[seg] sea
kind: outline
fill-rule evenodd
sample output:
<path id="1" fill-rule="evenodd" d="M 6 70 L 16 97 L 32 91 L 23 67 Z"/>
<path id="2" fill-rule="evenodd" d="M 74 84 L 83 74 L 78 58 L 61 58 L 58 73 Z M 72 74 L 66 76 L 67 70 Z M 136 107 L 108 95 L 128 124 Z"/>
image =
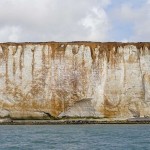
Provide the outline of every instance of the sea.
<path id="1" fill-rule="evenodd" d="M 0 150 L 150 150 L 150 124 L 129 124 L 131 125 L 125 124 L 101 124 L 99 125 L 0 125 Z"/>

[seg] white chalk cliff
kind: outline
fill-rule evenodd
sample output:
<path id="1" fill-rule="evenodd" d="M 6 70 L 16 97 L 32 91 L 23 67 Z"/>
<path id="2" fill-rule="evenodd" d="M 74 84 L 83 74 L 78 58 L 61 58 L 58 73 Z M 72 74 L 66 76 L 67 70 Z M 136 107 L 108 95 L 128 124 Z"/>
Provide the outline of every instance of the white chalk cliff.
<path id="1" fill-rule="evenodd" d="M 93 117 L 118 118 L 118 119 L 123 118 L 150 116 L 150 43 L 111 43 L 89 42 L 48 42 L 46 43 L 1 43 L 0 46 L 0 118 L 29 119 L 48 119 L 52 117 L 70 116 L 71 117 Z"/>

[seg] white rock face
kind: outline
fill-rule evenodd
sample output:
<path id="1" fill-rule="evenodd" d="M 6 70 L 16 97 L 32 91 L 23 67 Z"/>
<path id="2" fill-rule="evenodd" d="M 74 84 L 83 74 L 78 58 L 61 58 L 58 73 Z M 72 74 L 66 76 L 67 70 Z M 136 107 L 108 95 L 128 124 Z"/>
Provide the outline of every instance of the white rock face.
<path id="1" fill-rule="evenodd" d="M 14 43 L 0 44 L 0 109 L 9 111 L 9 117 L 12 113 L 14 117 L 24 117 L 41 118 L 46 114 L 51 115 L 56 117 L 61 115 L 82 117 L 87 116 L 95 116 L 111 118 L 123 118 L 149 116 L 150 114 L 150 43 L 101 43 L 81 42 L 61 43 L 51 42 L 49 43 L 21 43 L 16 44 Z"/>
<path id="2" fill-rule="evenodd" d="M 67 108 L 69 109 L 65 111 L 58 116 L 61 117 L 67 117 L 65 116 L 74 117 L 100 117 L 100 113 L 95 110 L 93 104 L 92 106 L 92 102 L 91 100 L 93 99 L 88 98 L 87 99 L 83 99 L 78 102 L 75 103 L 73 107 Z"/>
<path id="3" fill-rule="evenodd" d="M 5 118 L 9 117 L 9 111 L 5 110 L 1 110 L 0 108 L 0 118 Z"/>

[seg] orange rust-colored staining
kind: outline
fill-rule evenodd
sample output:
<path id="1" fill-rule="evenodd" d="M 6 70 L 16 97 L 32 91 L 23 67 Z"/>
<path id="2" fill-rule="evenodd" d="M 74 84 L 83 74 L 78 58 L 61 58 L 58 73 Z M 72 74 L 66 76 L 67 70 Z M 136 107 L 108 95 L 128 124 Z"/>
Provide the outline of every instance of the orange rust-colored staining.
<path id="1" fill-rule="evenodd" d="M 79 46 L 74 45 L 72 48 L 72 52 L 75 56 L 77 54 L 79 50 Z"/>
<path id="2" fill-rule="evenodd" d="M 63 102 L 62 101 L 55 98 L 53 99 L 52 99 L 50 104 L 51 110 L 50 108 L 51 112 L 51 116 L 52 115 L 56 117 L 62 112 L 63 112 Z"/>
<path id="3" fill-rule="evenodd" d="M 104 103 L 104 104 L 100 109 L 100 110 L 104 115 L 104 117 L 110 118 L 115 117 L 119 115 L 120 115 L 120 108 L 121 104 L 119 103 L 122 101 L 119 100 L 117 104 L 114 105 L 113 103 L 109 102 L 108 98 L 105 96 Z"/>
<path id="4" fill-rule="evenodd" d="M 118 47 L 122 46 L 123 47 L 128 45 L 132 45 L 137 47 L 138 48 L 142 48 L 144 46 L 148 47 L 150 46 L 150 42 L 139 42 L 135 43 L 131 42 L 127 43 L 117 42 L 97 42 L 85 41 L 81 41 L 65 42 L 57 42 L 51 41 L 53 42 L 31 42 L 15 43 L 10 43 L 12 42 L 4 43 L 0 43 L 1 46 L 15 46 L 20 45 L 22 46 L 31 44 L 34 45 L 44 45 L 42 44 L 47 45 L 45 44 L 52 45 L 57 45 L 61 44 L 70 45 L 76 45 L 74 44 L 80 45 L 78 46 L 84 45 L 88 46 L 96 44 L 100 46 L 101 45 L 111 45 L 117 48 Z"/>
<path id="5" fill-rule="evenodd" d="M 26 95 L 22 100 L 17 103 L 14 103 L 13 107 L 12 108 L 12 109 L 20 111 L 29 111 L 33 112 L 36 111 L 41 112 L 45 112 L 51 114 L 50 110 L 51 108 L 50 106 L 51 100 L 44 101 L 40 101 L 36 99 L 32 99 L 32 97 Z"/>
<path id="6" fill-rule="evenodd" d="M 110 108 L 108 107 L 104 104 L 100 106 L 98 111 L 102 114 L 103 114 L 105 118 L 113 118 L 119 115 L 119 108 Z"/>
<path id="7" fill-rule="evenodd" d="M 96 44 L 89 44 L 91 45 L 87 45 L 85 46 L 89 46 L 91 51 L 91 56 L 94 63 L 96 58 L 95 49 L 97 46 Z"/>
<path id="8" fill-rule="evenodd" d="M 24 61 L 23 63 L 24 59 L 23 60 L 24 56 L 24 49 L 21 45 L 20 47 L 21 47 L 20 54 L 19 63 L 20 77 L 21 81 L 22 79 L 22 73 L 23 65 Z"/>
<path id="9" fill-rule="evenodd" d="M 48 50 L 47 61 L 48 65 L 50 65 L 51 53 L 51 48 L 48 44 Z"/>
<path id="10" fill-rule="evenodd" d="M 22 99 L 23 95 L 23 93 L 20 88 L 16 85 L 14 87 L 13 83 L 11 86 L 10 82 L 11 81 L 9 81 L 5 92 L 4 92 L 7 96 L 11 95 L 9 96 L 13 96 L 13 100 L 15 101 L 16 100 L 17 101 L 21 99 Z"/>
<path id="11" fill-rule="evenodd" d="M 143 43 L 138 43 L 140 44 L 136 44 L 136 47 L 139 51 L 142 47 L 143 50 L 143 45 L 144 47 Z"/>
<path id="12" fill-rule="evenodd" d="M 109 64 L 112 65 L 110 66 L 114 68 L 117 62 L 116 54 L 115 51 L 111 50 L 110 52 L 109 50 L 109 59 L 108 57 Z"/>
<path id="13" fill-rule="evenodd" d="M 105 43 L 97 42 L 48 42 L 42 43 L 4 43 L 0 44 L 2 51 L 0 54 L 0 59 L 3 59 L 5 70 L 5 82 L 6 86 L 3 94 L 10 96 L 12 101 L 13 105 L 10 109 L 22 110 L 26 111 L 29 110 L 39 110 L 43 111 L 48 112 L 53 116 L 58 116 L 62 112 L 66 110 L 70 106 L 71 106 L 82 97 L 87 97 L 86 93 L 90 88 L 88 75 L 95 69 L 98 72 L 100 68 L 98 63 L 102 62 L 100 58 L 107 59 L 107 64 L 111 69 L 115 67 L 118 62 L 117 58 L 119 57 L 118 51 L 118 47 L 123 47 L 128 45 L 132 45 L 137 47 L 140 52 L 143 52 L 143 55 L 150 52 L 147 48 L 150 49 L 150 43 L 125 43 L 109 42 Z M 35 48 L 31 49 L 30 53 L 32 57 L 31 63 L 32 62 L 30 71 L 32 75 L 32 81 L 27 82 L 27 87 L 26 92 L 22 84 L 22 71 L 27 60 L 24 60 L 24 50 L 25 46 L 30 44 L 34 47 L 37 45 L 42 45 L 42 63 L 39 69 L 35 68 Z M 66 61 L 65 52 L 67 45 L 72 45 L 73 60 L 74 59 L 72 64 L 66 64 L 72 67 L 65 66 L 66 68 L 64 69 L 69 75 L 66 80 L 68 80 L 66 89 L 70 92 L 61 89 L 64 85 L 65 82 L 63 80 L 60 87 L 58 88 L 59 83 L 58 76 L 58 71 L 63 77 L 64 73 L 59 72 L 59 63 Z M 105 98 L 104 105 L 101 106 L 100 110 L 104 115 L 106 117 L 112 117 L 120 115 L 122 113 L 126 113 L 127 109 L 122 103 L 114 104 L 109 101 L 109 99 Z M 84 53 L 86 53 L 85 50 L 82 56 L 81 62 L 77 63 L 76 55 L 81 47 L 81 46 L 90 48 L 91 56 L 93 63 L 88 66 L 86 65 L 86 61 Z M 15 80 L 10 82 L 8 74 L 9 70 L 8 66 L 9 46 L 13 47 L 13 63 L 12 72 Z M 138 56 L 130 54 L 128 61 L 130 63 L 134 63 L 138 61 Z M 18 84 L 15 77 L 18 71 L 17 66 L 19 66 L 21 84 Z M 20 50 L 19 65 L 17 65 L 17 61 L 15 59 L 15 55 L 19 54 L 16 52 Z M 150 76 L 145 74 L 144 78 L 145 82 L 150 83 Z M 52 90 L 54 85 L 54 90 L 51 97 L 45 94 L 48 93 Z M 4 103 L 2 107 L 10 108 L 10 105 Z M 51 59 L 56 61 L 55 63 L 51 62 L 50 64 Z M 51 83 L 46 83 L 51 81 L 52 79 L 54 81 Z M 67 71 L 67 67 L 72 69 L 68 70 Z M 52 69 L 51 63 L 54 67 Z M 69 72 L 74 72 L 72 74 Z M 68 96 L 70 93 L 70 97 Z"/>
<path id="14" fill-rule="evenodd" d="M 108 107 L 104 107 L 104 117 L 108 118 L 112 118 L 117 116 L 118 114 L 118 109 L 114 110 L 110 110 L 106 108 Z"/>
<path id="15" fill-rule="evenodd" d="M 35 81 L 32 82 L 30 93 L 32 94 L 33 98 L 34 97 L 41 94 L 44 95 L 42 94 L 43 90 L 42 85 L 38 84 L 37 85 Z"/>
<path id="16" fill-rule="evenodd" d="M 1 45 L 1 46 L 3 53 L 3 58 L 6 62 L 8 58 L 8 50 L 9 52 L 8 47 L 7 45 Z"/>
<path id="17" fill-rule="evenodd" d="M 111 107 L 105 104 L 101 106 L 100 105 L 100 110 L 99 111 L 105 116 L 103 117 L 110 118 L 114 118 L 122 115 L 126 115 L 128 111 L 128 108 L 126 108 L 122 105 L 124 104 L 119 104 L 118 106 L 114 107 L 111 106 Z"/>
<path id="18" fill-rule="evenodd" d="M 3 58 L 2 46 L 1 48 L 0 46 L 0 51 L 1 49 L 0 54 L 0 60 L 4 59 Z"/>
<path id="19" fill-rule="evenodd" d="M 12 55 L 14 56 L 16 54 L 18 47 L 19 46 L 16 46 L 12 48 L 12 53 L 13 51 Z"/>
<path id="20" fill-rule="evenodd" d="M 66 44 L 60 44 L 57 48 L 57 53 L 58 51 L 61 55 L 61 53 L 64 54 L 65 52 L 65 50 L 67 46 Z"/>
<path id="21" fill-rule="evenodd" d="M 137 63 L 138 61 L 138 57 L 133 55 L 130 55 L 128 61 L 126 62 L 131 63 Z"/>
<path id="22" fill-rule="evenodd" d="M 60 44 L 57 48 L 57 53 L 55 55 L 55 59 L 57 59 L 61 62 L 59 63 L 63 62 L 65 54 L 65 50 L 67 46 L 68 45 L 63 44 Z"/>
<path id="23" fill-rule="evenodd" d="M 52 97 L 50 103 L 50 111 L 51 115 L 56 117 L 61 113 L 66 111 L 67 109 L 71 104 L 71 99 L 69 99 L 69 102 L 66 98 L 68 94 L 66 91 L 60 90 L 56 90 L 52 95 Z"/>
<path id="24" fill-rule="evenodd" d="M 150 84 L 150 74 L 144 74 L 144 78 L 145 82 L 148 82 L 146 83 Z"/>
<path id="25" fill-rule="evenodd" d="M 32 82 L 34 79 L 34 72 L 35 66 L 34 68 L 35 64 L 35 48 L 33 48 L 32 50 L 31 48 L 32 54 Z"/>
<path id="26" fill-rule="evenodd" d="M 50 43 L 48 44 L 51 48 L 51 52 L 52 50 L 51 57 L 53 58 L 57 57 L 61 59 L 61 57 L 63 57 L 65 53 L 65 50 L 67 46 L 68 45 L 64 43 L 60 44 L 62 43 Z"/>
<path id="27" fill-rule="evenodd" d="M 51 48 L 52 52 L 51 57 L 54 58 L 55 58 L 55 53 L 57 50 L 57 48 L 61 45 L 57 43 L 50 43 L 49 45 Z"/>
<path id="28" fill-rule="evenodd" d="M 15 76 L 16 70 L 16 64 L 14 56 L 13 58 L 13 76 Z"/>
<path id="29" fill-rule="evenodd" d="M 145 43 L 139 42 L 141 43 L 136 43 L 135 45 L 137 49 L 144 49 L 146 47 L 144 46 L 149 46 L 150 44 L 149 43 Z"/>
<path id="30" fill-rule="evenodd" d="M 106 46 L 106 51 L 108 51 L 112 50 L 112 48 L 118 49 L 118 47 L 123 47 L 128 45 L 132 45 L 137 47 L 137 49 L 142 49 L 140 48 L 144 49 L 146 46 L 149 50 L 150 48 L 150 42 L 145 42 L 133 43 L 129 43 L 113 42 L 103 42 L 105 43 L 99 42 L 92 42 L 80 41 L 77 41 L 73 42 L 33 42 L 17 43 L 1 43 L 0 45 L 1 47 L 18 46 L 24 46 L 28 44 L 37 45 L 35 44 L 40 45 L 46 45 L 46 44 L 50 46 L 52 50 L 52 57 L 56 56 L 55 55 L 55 52 L 59 50 L 60 47 L 61 49 L 61 45 L 65 45 L 64 46 L 63 50 L 65 51 L 66 46 L 69 45 L 76 45 L 80 46 L 83 45 L 87 46 L 91 48 L 92 57 L 94 60 L 95 55 L 94 54 L 94 49 L 99 46 L 102 47 Z"/>

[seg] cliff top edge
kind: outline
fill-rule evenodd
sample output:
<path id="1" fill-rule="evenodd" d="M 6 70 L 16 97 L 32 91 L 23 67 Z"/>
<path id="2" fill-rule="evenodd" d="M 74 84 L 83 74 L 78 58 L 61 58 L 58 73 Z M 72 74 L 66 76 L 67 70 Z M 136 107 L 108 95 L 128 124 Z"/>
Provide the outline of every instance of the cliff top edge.
<path id="1" fill-rule="evenodd" d="M 28 43 L 33 44 L 31 43 L 35 44 L 39 44 L 52 43 L 61 43 L 65 44 L 76 43 L 84 43 L 82 44 L 86 43 L 90 43 L 105 44 L 133 44 L 146 43 L 150 44 L 150 42 L 139 42 L 141 41 L 137 42 L 119 42 L 115 41 L 113 42 L 109 42 L 105 41 L 107 42 L 95 41 L 67 41 L 63 42 L 59 41 L 51 41 L 39 42 L 41 41 L 37 42 L 33 42 L 29 41 L 31 42 L 25 41 L 27 42 L 0 42 L 0 44 L 30 44 Z"/>
<path id="2" fill-rule="evenodd" d="M 59 45 L 57 46 L 64 45 L 79 45 L 79 46 L 83 45 L 93 47 L 100 46 L 115 47 L 119 47 L 123 46 L 122 47 L 130 45 L 136 46 L 137 48 L 146 47 L 149 49 L 150 49 L 150 42 L 126 42 L 128 43 L 122 42 L 101 42 L 85 41 L 79 41 L 63 42 L 50 41 L 48 42 L 17 42 L 19 43 L 13 42 L 8 42 L 0 43 L 0 46 L 16 46 L 31 45 L 29 44 L 36 45 Z"/>

